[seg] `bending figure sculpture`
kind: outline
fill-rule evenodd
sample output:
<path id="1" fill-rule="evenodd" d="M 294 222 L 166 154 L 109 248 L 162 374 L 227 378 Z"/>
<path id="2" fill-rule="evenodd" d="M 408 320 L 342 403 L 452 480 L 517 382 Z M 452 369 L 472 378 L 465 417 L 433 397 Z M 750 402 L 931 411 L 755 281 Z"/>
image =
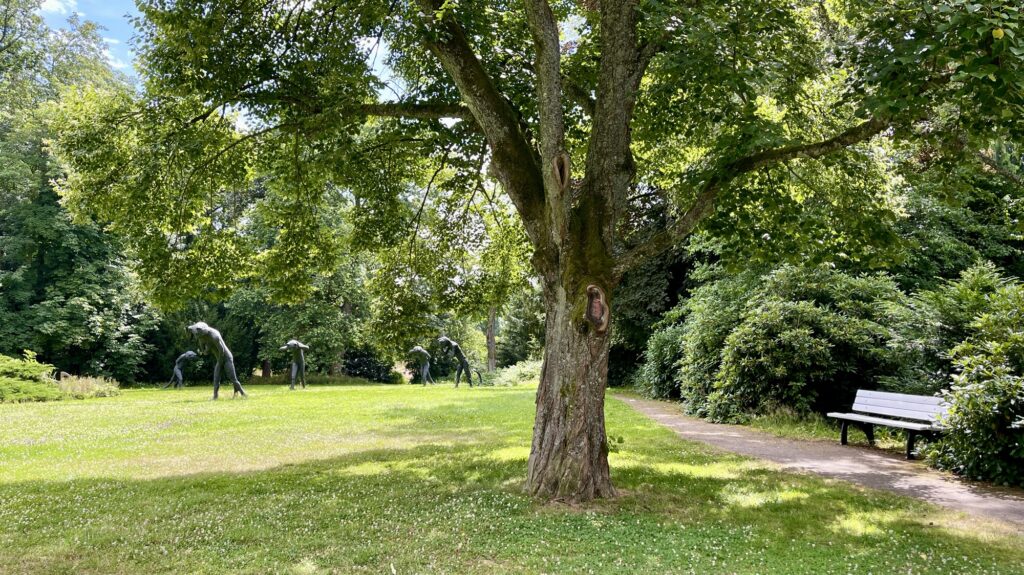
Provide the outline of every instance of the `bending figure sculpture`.
<path id="1" fill-rule="evenodd" d="M 182 370 L 186 362 L 191 360 L 199 356 L 193 351 L 189 350 L 182 354 L 176 359 L 171 379 L 160 388 L 164 389 L 174 383 L 174 389 L 179 389 L 183 387 L 183 372 Z"/>
<path id="2" fill-rule="evenodd" d="M 204 322 L 197 322 L 185 328 L 198 340 L 199 353 L 211 353 L 216 360 L 213 377 L 214 389 L 213 400 L 218 399 L 220 383 L 221 368 L 224 367 L 233 385 L 233 397 L 240 393 L 243 397 L 248 397 L 237 377 L 232 354 L 223 339 L 219 331 L 211 327 Z"/>
<path id="3" fill-rule="evenodd" d="M 480 385 L 482 385 L 482 376 L 479 370 L 471 370 L 470 365 L 459 344 L 444 335 L 437 340 L 441 347 L 442 351 L 454 356 L 459 363 L 456 370 L 455 387 L 459 386 L 461 375 L 465 373 L 469 386 L 473 388 L 472 375 L 472 371 L 476 372 L 478 376 Z"/>
<path id="4" fill-rule="evenodd" d="M 304 352 L 310 348 L 298 340 L 292 339 L 279 349 L 282 350 L 290 350 L 292 355 L 290 385 L 289 390 L 295 390 L 296 376 L 300 377 L 302 389 L 306 389 Z"/>
<path id="5" fill-rule="evenodd" d="M 431 355 L 422 347 L 417 345 L 409 351 L 410 354 L 414 354 L 420 356 L 420 370 L 421 382 L 425 387 L 429 381 L 432 385 L 434 382 L 429 372 Z"/>

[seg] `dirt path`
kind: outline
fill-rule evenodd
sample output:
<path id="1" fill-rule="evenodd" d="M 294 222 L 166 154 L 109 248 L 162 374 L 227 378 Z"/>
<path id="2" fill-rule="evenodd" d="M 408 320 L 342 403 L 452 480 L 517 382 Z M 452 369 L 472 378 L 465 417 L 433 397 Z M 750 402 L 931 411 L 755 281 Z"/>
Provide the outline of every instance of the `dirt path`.
<path id="1" fill-rule="evenodd" d="M 674 431 L 682 438 L 703 442 L 723 450 L 776 462 L 786 469 L 803 471 L 848 481 L 867 487 L 885 490 L 917 498 L 949 508 L 985 517 L 1014 523 L 1024 528 L 1024 490 L 993 488 L 959 480 L 949 475 L 928 468 L 919 462 L 906 461 L 899 455 L 868 447 L 846 446 L 831 444 L 821 441 L 805 441 L 782 438 L 741 426 L 716 424 L 683 415 L 675 404 L 616 395 L 618 399 Z"/>

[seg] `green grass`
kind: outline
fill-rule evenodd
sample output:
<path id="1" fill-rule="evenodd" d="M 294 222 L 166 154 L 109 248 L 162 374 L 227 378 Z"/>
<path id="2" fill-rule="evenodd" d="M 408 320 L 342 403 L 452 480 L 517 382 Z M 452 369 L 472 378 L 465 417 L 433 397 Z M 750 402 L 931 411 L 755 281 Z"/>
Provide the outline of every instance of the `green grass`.
<path id="1" fill-rule="evenodd" d="M 781 410 L 770 414 L 753 417 L 748 423 L 752 427 L 784 438 L 836 442 L 840 439 L 840 425 L 838 421 L 818 414 L 801 414 L 790 411 Z M 906 439 L 903 430 L 876 425 L 874 429 L 875 447 L 889 451 L 903 453 Z M 866 436 L 860 428 L 850 425 L 848 432 L 848 444 L 869 446 Z M 920 439 L 920 445 L 924 445 L 925 439 Z"/>
<path id="2" fill-rule="evenodd" d="M 1024 568 L 1024 541 L 1006 525 L 975 520 L 908 499 L 781 471 L 753 460 L 718 454 L 684 441 L 613 399 L 607 405 L 609 433 L 625 440 L 611 458 L 613 478 L 623 494 L 617 499 L 580 507 L 537 503 L 522 494 L 535 394 L 529 386 L 469 388 L 372 385 L 316 387 L 292 393 L 280 387 L 250 386 L 251 399 L 209 402 L 210 389 L 127 390 L 119 397 L 71 402 L 0 405 L 0 573 L 500 573 L 504 572 L 765 573 L 1020 573 Z"/>

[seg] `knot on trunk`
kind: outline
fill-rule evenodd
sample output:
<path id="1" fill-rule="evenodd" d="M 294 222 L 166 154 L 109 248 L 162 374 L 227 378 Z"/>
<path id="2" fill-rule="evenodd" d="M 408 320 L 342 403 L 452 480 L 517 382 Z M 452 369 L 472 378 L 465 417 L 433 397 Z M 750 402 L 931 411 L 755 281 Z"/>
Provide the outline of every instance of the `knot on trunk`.
<path id="1" fill-rule="evenodd" d="M 607 329 L 610 317 L 609 309 L 606 299 L 604 290 L 598 286 L 591 284 L 586 289 L 588 300 L 585 317 L 594 327 L 595 332 L 602 335 Z"/>
<path id="2" fill-rule="evenodd" d="M 571 182 L 571 170 L 570 157 L 566 152 L 562 151 L 555 155 L 552 162 L 552 169 L 554 178 L 558 184 L 560 192 L 564 192 L 568 187 Z"/>

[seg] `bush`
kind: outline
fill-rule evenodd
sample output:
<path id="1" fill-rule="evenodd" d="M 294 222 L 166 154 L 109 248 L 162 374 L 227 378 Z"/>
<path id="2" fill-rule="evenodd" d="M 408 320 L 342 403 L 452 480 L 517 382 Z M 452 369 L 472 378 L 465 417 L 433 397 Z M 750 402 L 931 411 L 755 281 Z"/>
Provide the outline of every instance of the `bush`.
<path id="1" fill-rule="evenodd" d="M 785 266 L 769 274 L 747 302 L 739 324 L 726 339 L 713 391 L 707 398 L 709 416 L 716 420 L 734 420 L 747 413 L 761 413 L 780 407 L 820 412 L 849 406 L 857 388 L 876 388 L 880 377 L 892 371 L 892 356 L 887 347 L 890 331 L 887 325 L 891 307 L 903 305 L 904 297 L 892 279 L 885 275 L 855 276 L 832 269 Z"/>
<path id="2" fill-rule="evenodd" d="M 690 414 L 705 415 L 706 397 L 711 391 L 721 360 L 721 353 L 726 337 L 739 323 L 743 307 L 750 294 L 760 282 L 760 275 L 753 270 L 734 275 L 722 275 L 716 266 L 699 267 L 694 274 L 695 278 L 708 282 L 693 291 L 692 295 L 666 314 L 660 325 L 649 339 L 644 354 L 644 362 L 633 377 L 634 387 L 640 392 L 654 398 L 681 398 Z"/>
<path id="3" fill-rule="evenodd" d="M 682 332 L 681 349 L 682 357 L 679 363 L 677 378 L 680 386 L 680 395 L 687 413 L 703 417 L 708 415 L 708 398 L 714 390 L 722 360 L 722 354 L 727 337 L 739 326 L 745 305 L 763 280 L 760 270 L 749 270 L 742 273 L 722 277 L 695 290 L 693 295 L 684 305 L 686 318 Z"/>
<path id="4" fill-rule="evenodd" d="M 343 373 L 353 377 L 358 377 L 377 382 L 394 384 L 402 382 L 401 375 L 393 370 L 393 363 L 383 358 L 374 350 L 368 346 L 346 350 L 345 356 L 341 363 Z"/>
<path id="5" fill-rule="evenodd" d="M 510 387 L 522 384 L 535 384 L 540 382 L 543 360 L 526 360 L 505 368 L 501 368 L 490 374 L 484 374 L 484 383 L 490 385 Z"/>
<path id="6" fill-rule="evenodd" d="M 120 393 L 118 382 L 114 380 L 102 377 L 76 376 L 63 376 L 58 384 L 59 390 L 66 397 L 77 399 L 83 399 L 101 397 L 109 397 L 119 395 Z"/>
<path id="7" fill-rule="evenodd" d="M 56 371 L 54 366 L 36 361 L 34 352 L 26 351 L 23 359 L 19 359 L 3 355 L 0 355 L 0 376 L 16 379 L 35 381 L 41 381 L 48 378 Z"/>
<path id="8" fill-rule="evenodd" d="M 970 478 L 1010 485 L 1024 485 L 1024 360 L 1024 286 L 1007 280 L 989 297 L 988 310 L 969 325 L 975 333 L 952 351 L 952 355 L 957 371 L 952 388 L 943 394 L 951 406 L 944 422 L 948 432 L 938 442 L 926 447 L 925 452 L 930 462 L 936 466 Z"/>
<path id="9" fill-rule="evenodd" d="M 949 387 L 955 370 L 951 353 L 954 348 L 975 334 L 974 320 L 990 311 L 993 294 L 1011 283 L 991 263 L 981 263 L 962 272 L 958 280 L 945 282 L 936 289 L 921 292 L 909 299 L 908 305 L 900 309 L 893 309 L 891 349 L 897 358 L 895 373 L 880 379 L 881 387 L 889 391 L 913 394 L 930 395 Z"/>
<path id="10" fill-rule="evenodd" d="M 61 392 L 58 388 L 55 381 L 36 381 L 13 378 L 5 376 L 0 376 L 0 403 L 10 403 L 58 400 L 62 398 Z"/>
<path id="11" fill-rule="evenodd" d="M 683 357 L 682 341 L 685 328 L 683 324 L 673 324 L 654 332 L 649 339 L 643 355 L 643 363 L 633 376 L 633 384 L 636 390 L 648 397 L 660 399 L 680 399 L 680 385 L 678 375 L 678 365 Z"/>
<path id="12" fill-rule="evenodd" d="M 34 353 L 26 351 L 22 360 L 6 356 L 0 355 L 0 403 L 7 403 L 57 400 L 62 398 L 62 394 L 56 383 L 51 376 L 54 370 L 52 365 L 36 362 Z"/>

